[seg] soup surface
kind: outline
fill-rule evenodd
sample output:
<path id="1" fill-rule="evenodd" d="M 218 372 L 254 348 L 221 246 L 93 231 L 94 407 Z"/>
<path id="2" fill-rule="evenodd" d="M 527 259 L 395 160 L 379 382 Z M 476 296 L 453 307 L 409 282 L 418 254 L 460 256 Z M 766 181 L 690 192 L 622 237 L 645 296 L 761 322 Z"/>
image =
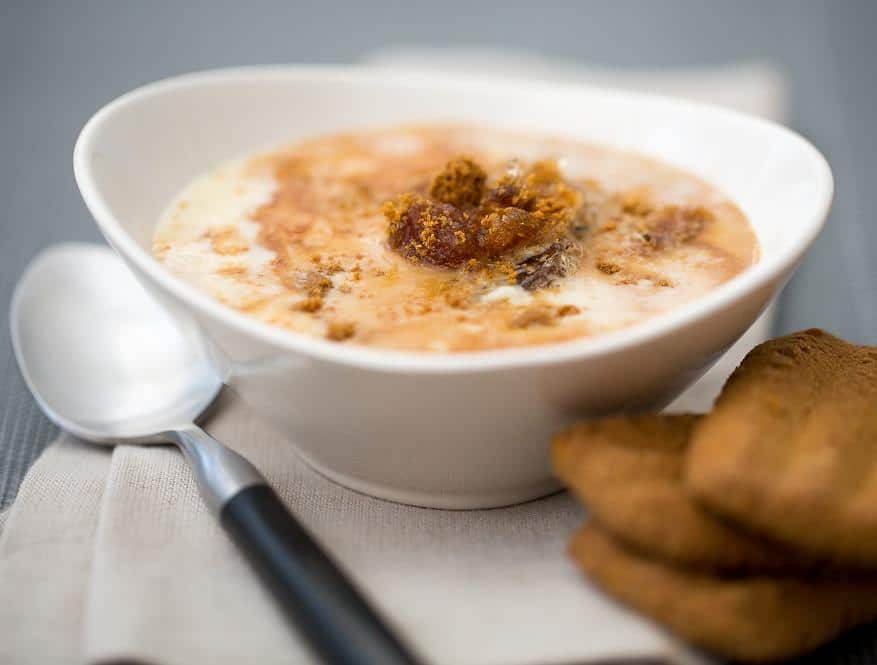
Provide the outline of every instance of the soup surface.
<path id="1" fill-rule="evenodd" d="M 743 213 L 719 191 L 690 174 L 644 157 L 596 145 L 475 127 L 438 125 L 397 128 L 320 137 L 220 165 L 187 185 L 161 216 L 154 237 L 154 255 L 167 269 L 224 304 L 274 326 L 343 343 L 406 350 L 458 352 L 557 342 L 627 327 L 705 294 L 758 260 L 758 242 Z"/>

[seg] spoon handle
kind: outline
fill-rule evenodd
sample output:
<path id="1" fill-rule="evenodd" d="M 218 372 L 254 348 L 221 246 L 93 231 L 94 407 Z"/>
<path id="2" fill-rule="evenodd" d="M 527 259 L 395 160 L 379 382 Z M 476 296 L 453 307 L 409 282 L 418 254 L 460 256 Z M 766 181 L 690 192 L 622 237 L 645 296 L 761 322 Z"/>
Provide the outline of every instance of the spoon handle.
<path id="1" fill-rule="evenodd" d="M 394 635 L 344 573 L 327 555 L 299 522 L 288 512 L 272 489 L 266 485 L 255 485 L 242 490 L 224 505 L 220 514 L 222 524 L 245 553 L 288 615 L 297 625 L 319 655 L 328 663 L 335 665 L 413 665 L 419 662 Z"/>
<path id="2" fill-rule="evenodd" d="M 188 459 L 203 497 L 285 611 L 324 662 L 334 665 L 416 665 L 420 663 L 392 632 L 347 576 L 288 510 L 255 467 L 243 457 L 220 443 L 195 424 L 169 433 Z"/>

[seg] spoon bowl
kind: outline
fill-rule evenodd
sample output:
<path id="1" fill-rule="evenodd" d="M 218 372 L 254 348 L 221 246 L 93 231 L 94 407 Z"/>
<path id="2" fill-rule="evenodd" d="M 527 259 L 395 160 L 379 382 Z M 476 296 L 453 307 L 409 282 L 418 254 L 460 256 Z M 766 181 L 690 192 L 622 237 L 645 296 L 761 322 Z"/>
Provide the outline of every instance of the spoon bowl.
<path id="1" fill-rule="evenodd" d="M 197 420 L 219 393 L 223 384 L 198 341 L 186 337 L 173 321 L 142 289 L 130 272 L 109 250 L 91 245 L 67 243 L 43 252 L 32 264 L 19 283 L 11 304 L 11 337 L 24 379 L 43 409 L 63 429 L 94 442 L 115 443 L 122 439 L 140 442 L 154 442 L 156 432 L 179 429 Z"/>

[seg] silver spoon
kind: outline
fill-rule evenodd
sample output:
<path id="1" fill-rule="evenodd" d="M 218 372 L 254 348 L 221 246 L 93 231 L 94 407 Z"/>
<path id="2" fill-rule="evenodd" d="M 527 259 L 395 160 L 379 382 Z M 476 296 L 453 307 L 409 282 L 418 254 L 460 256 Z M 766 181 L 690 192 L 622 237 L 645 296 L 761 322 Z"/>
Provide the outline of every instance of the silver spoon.
<path id="1" fill-rule="evenodd" d="M 223 382 L 211 365 L 197 335 L 185 335 L 150 298 L 111 250 L 96 245 L 66 244 L 44 251 L 28 266 L 13 295 L 10 315 L 12 343 L 23 377 L 45 414 L 62 428 L 83 439 L 106 445 L 176 443 L 190 464 L 202 496 L 317 653 L 327 662 L 340 665 L 412 664 L 417 662 L 340 570 L 283 505 L 261 474 L 246 460 L 208 435 L 195 423 L 223 389 Z"/>

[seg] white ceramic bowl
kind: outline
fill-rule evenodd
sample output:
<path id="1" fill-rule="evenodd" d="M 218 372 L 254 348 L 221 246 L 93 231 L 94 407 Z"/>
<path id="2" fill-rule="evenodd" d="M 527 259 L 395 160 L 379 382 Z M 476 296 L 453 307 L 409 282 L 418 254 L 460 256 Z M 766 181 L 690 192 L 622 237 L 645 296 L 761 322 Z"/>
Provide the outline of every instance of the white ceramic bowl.
<path id="1" fill-rule="evenodd" d="M 291 443 L 311 465 L 334 480 L 363 492 L 397 501 L 434 507 L 467 508 L 496 506 L 532 499 L 555 489 L 546 452 L 551 434 L 582 415 L 663 406 L 696 378 L 745 331 L 788 278 L 824 224 L 832 196 L 832 177 L 826 161 L 807 141 L 782 127 L 734 112 L 690 102 L 610 90 L 516 81 L 418 75 L 352 67 L 289 66 L 226 70 L 184 76 L 148 85 L 125 95 L 100 110 L 84 127 L 74 151 L 75 176 L 83 197 L 103 233 L 149 291 L 189 330 L 202 338 L 232 387 L 254 408 L 287 432 Z M 296 138 L 334 131 L 422 121 L 455 121 L 539 132 L 598 142 L 651 155 L 698 174 L 726 192 L 749 215 L 764 252 L 760 263 L 701 299 L 633 327 L 599 337 L 537 347 L 453 355 L 388 351 L 337 344 L 276 329 L 217 303 L 164 270 L 150 255 L 151 238 L 156 221 L 166 204 L 190 179 L 225 159 Z"/>

